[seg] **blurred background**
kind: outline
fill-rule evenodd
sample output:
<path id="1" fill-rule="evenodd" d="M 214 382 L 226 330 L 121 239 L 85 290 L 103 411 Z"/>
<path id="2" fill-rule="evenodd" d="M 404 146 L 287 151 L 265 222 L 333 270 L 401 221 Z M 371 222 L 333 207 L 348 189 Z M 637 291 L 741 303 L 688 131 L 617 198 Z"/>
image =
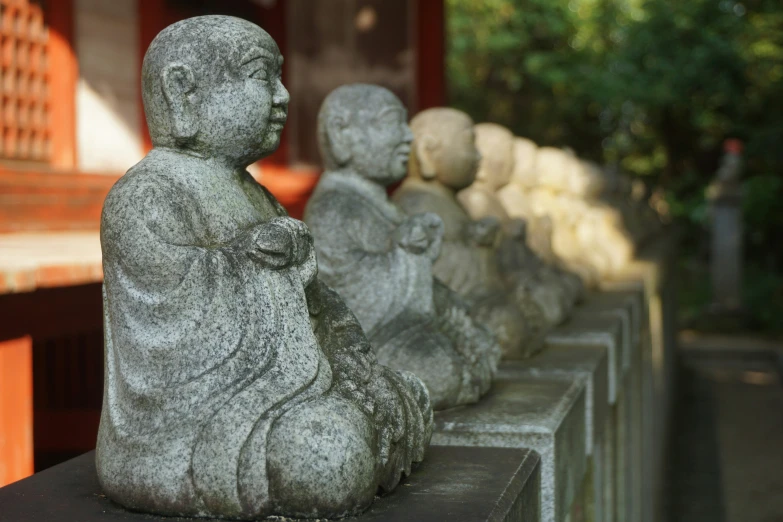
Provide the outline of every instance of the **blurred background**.
<path id="1" fill-rule="evenodd" d="M 783 204 L 783 2 L 776 0 L 318 0 L 0 0 L 0 486 L 93 448 L 102 400 L 101 266 L 98 233 L 101 205 L 111 185 L 151 148 L 141 102 L 139 72 L 144 51 L 160 29 L 184 17 L 216 13 L 240 16 L 261 25 L 276 39 L 285 58 L 284 82 L 291 93 L 289 120 L 278 152 L 251 170 L 297 218 L 320 173 L 314 126 L 321 101 L 337 85 L 359 81 L 381 84 L 396 92 L 412 114 L 433 106 L 452 105 L 469 113 L 476 122 L 494 121 L 539 144 L 572 148 L 579 156 L 603 163 L 644 183 L 656 210 L 680 238 L 678 269 L 679 321 L 692 340 L 700 333 L 742 334 L 744 346 L 776 346 L 783 335 Z M 739 159 L 742 224 L 741 296 L 732 314 L 715 314 L 710 276 L 711 217 L 708 189 L 727 154 Z M 686 403 L 685 420 L 705 410 L 699 400 Z M 761 382 L 780 387 L 779 365 Z M 687 445 L 681 449 L 685 461 L 695 454 Z M 730 341 L 728 350 L 735 355 L 738 345 Z"/>

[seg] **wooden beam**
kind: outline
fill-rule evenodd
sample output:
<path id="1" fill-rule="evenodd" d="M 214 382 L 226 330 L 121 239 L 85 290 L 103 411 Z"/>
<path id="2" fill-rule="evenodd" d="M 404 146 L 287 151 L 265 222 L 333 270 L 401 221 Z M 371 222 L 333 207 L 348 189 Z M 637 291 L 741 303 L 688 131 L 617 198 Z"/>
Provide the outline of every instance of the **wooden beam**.
<path id="1" fill-rule="evenodd" d="M 0 166 L 0 233 L 27 231 L 84 230 L 98 230 L 103 202 L 111 186 L 121 177 L 118 173 L 106 175 L 71 172 L 60 172 L 12 170 Z"/>

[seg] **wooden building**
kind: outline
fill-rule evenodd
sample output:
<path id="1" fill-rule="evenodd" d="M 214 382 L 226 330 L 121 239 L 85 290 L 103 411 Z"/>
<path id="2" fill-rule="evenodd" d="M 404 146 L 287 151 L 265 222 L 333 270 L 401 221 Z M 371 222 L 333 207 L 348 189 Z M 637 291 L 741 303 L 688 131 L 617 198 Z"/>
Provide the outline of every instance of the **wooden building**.
<path id="1" fill-rule="evenodd" d="M 179 19 L 202 14 L 228 14 L 246 18 L 265 28 L 276 39 L 285 58 L 283 81 L 291 93 L 289 120 L 279 151 L 252 170 L 297 218 L 320 173 L 315 134 L 316 113 L 324 96 L 337 85 L 361 81 L 386 85 L 401 97 L 412 113 L 444 102 L 444 0 L 0 0 L 0 487 L 42 468 L 94 447 L 102 397 L 103 349 L 100 281 L 102 277 L 98 227 L 103 199 L 113 183 L 151 148 L 140 96 L 140 64 L 145 50 L 158 31 Z"/>

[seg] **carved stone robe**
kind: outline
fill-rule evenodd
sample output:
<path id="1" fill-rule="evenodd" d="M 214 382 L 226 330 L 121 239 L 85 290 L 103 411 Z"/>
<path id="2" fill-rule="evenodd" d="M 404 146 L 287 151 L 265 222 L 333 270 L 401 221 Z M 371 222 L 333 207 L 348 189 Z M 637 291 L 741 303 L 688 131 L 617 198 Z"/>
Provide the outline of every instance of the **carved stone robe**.
<path id="1" fill-rule="evenodd" d="M 361 386 L 375 376 L 404 403 L 393 438 L 399 455 L 385 458 L 397 468 L 388 470 L 378 455 L 376 482 L 366 485 L 373 495 L 378 482 L 393 487 L 411 460 L 420 460 L 429 438 L 426 406 L 409 391 L 396 374 L 374 364 L 374 357 L 359 353 L 365 338 L 353 317 L 337 296 L 316 279 L 317 267 L 314 249 L 292 266 L 275 271 L 261 266 L 237 246 L 243 234 L 255 226 L 277 218 L 281 227 L 291 227 L 293 222 L 274 198 L 244 170 L 228 178 L 204 167 L 204 161 L 157 148 L 116 183 L 105 200 L 101 228 L 104 273 L 105 389 L 96 460 L 100 483 L 111 498 L 130 508 L 163 514 L 251 518 L 273 512 L 269 489 L 267 442 L 277 420 L 297 406 L 306 415 L 306 405 L 335 392 L 341 381 L 353 379 Z M 356 432 L 371 448 L 389 429 L 355 406 Z M 366 375 L 339 375 L 346 368 L 329 362 L 347 356 L 366 370 Z M 324 312 L 311 309 L 308 302 L 311 292 L 320 302 Z"/>
<path id="2" fill-rule="evenodd" d="M 434 266 L 434 274 L 467 301 L 475 318 L 486 324 L 497 337 L 503 349 L 505 358 L 516 358 L 529 356 L 541 348 L 542 332 L 536 321 L 528 321 L 525 312 L 518 306 L 513 290 L 506 287 L 498 270 L 494 245 L 481 245 L 482 240 L 476 238 L 487 233 L 486 227 L 497 227 L 497 221 L 484 221 L 474 222 L 452 193 L 439 185 L 408 178 L 393 196 L 393 200 L 409 215 L 424 212 L 433 212 L 439 215 L 444 223 L 444 234 L 441 254 Z"/>
<path id="3" fill-rule="evenodd" d="M 325 172 L 306 206 L 305 219 L 314 237 L 322 275 L 354 311 L 376 350 L 380 362 L 391 367 L 408 370 L 418 375 L 429 388 L 433 406 L 436 410 L 476 401 L 488 389 L 501 351 L 489 332 L 473 322 L 457 295 L 433 277 L 432 261 L 426 255 L 410 253 L 395 242 L 395 233 L 408 217 L 390 201 L 383 187 L 354 173 L 346 172 Z"/>

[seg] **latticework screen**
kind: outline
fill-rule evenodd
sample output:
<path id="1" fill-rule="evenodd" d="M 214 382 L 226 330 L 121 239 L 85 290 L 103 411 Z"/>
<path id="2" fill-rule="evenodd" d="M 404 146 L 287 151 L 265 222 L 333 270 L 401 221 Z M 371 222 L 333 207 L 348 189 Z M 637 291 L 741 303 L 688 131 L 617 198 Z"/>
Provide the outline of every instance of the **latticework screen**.
<path id="1" fill-rule="evenodd" d="M 0 115 L 0 128 L 2 132 L 0 143 L 0 159 L 8 159 L 47 162 L 51 156 L 50 97 L 49 86 L 49 66 L 47 45 L 49 38 L 48 30 L 44 21 L 44 11 L 40 2 L 29 0 L 0 0 L 0 91 L 2 95 L 2 103 Z"/>

